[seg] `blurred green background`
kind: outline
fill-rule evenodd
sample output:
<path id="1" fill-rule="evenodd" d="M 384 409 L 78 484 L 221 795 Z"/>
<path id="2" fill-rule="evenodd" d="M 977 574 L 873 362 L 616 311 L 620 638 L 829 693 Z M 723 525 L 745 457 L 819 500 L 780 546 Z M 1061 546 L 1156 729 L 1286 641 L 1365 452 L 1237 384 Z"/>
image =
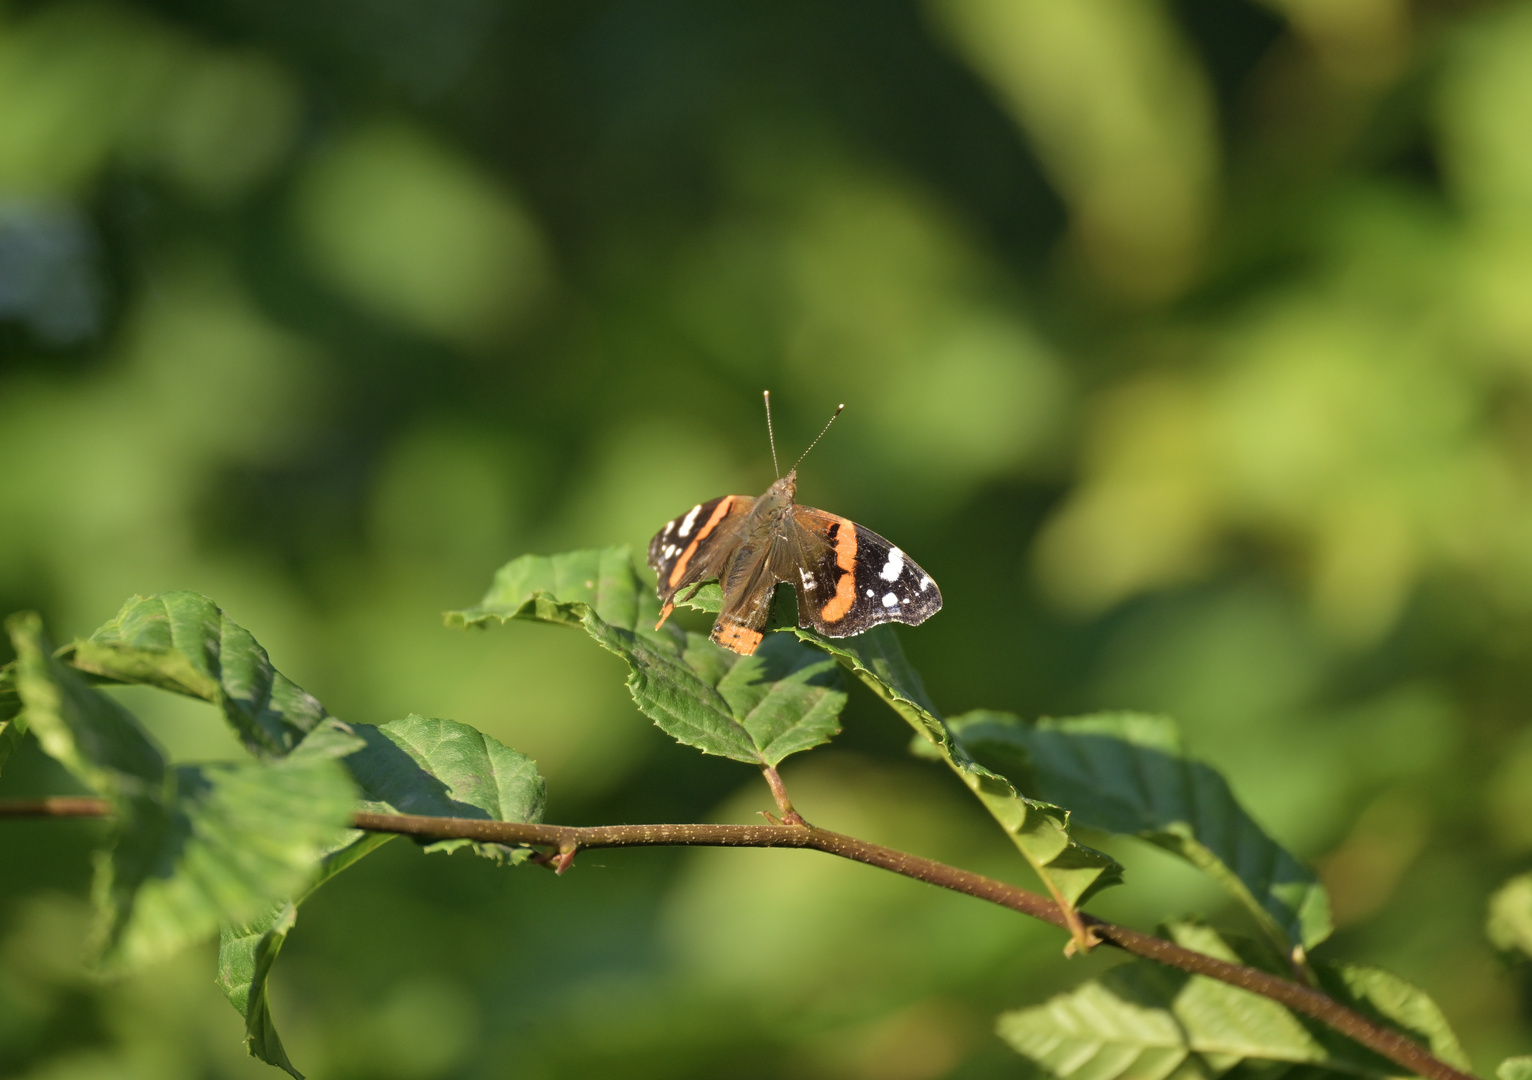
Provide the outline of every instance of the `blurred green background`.
<path id="1" fill-rule="evenodd" d="M 758 395 L 772 387 L 783 455 L 796 455 L 839 401 L 849 408 L 806 466 L 799 495 L 893 537 L 942 583 L 946 611 L 902 640 L 945 711 L 991 706 L 1031 716 L 1119 706 L 1172 713 L 1273 835 L 1323 868 L 1341 928 L 1326 952 L 1396 969 L 1438 998 L 1482 1069 L 1532 1043 L 1532 981 L 1496 961 L 1481 934 L 1486 894 L 1532 855 L 1532 4 L 1386 0 L 849 0 L 820 3 L 202 0 L 35 3 L 0 3 L 0 609 L 40 608 L 57 638 L 90 632 L 130 594 L 191 587 L 212 596 L 267 646 L 277 664 L 342 718 L 381 723 L 413 711 L 471 722 L 539 760 L 558 823 L 751 819 L 771 803 L 754 771 L 673 745 L 630 706 L 620 663 L 575 633 L 529 625 L 473 636 L 441 628 L 440 611 L 475 601 L 498 564 L 521 552 L 632 542 L 703 497 L 762 491 L 772 477 Z M 801 1077 L 894 1080 L 1017 1075 L 1023 1066 L 990 1032 L 999 1009 L 1038 1002 L 1111 958 L 1064 962 L 1059 934 L 961 897 L 803 852 L 587 852 L 565 879 L 394 843 L 328 887 L 305 911 L 278 968 L 274 1003 L 293 1058 L 315 1078 Z M 212 945 L 104 988 L 82 972 L 92 824 L 6 823 L 0 836 L 0 1075 L 68 1080 L 279 1076 L 244 1056 L 239 1018 L 212 986 Z M 905 755 L 906 726 L 857 691 L 836 744 L 784 766 L 796 803 L 815 822 L 1025 882 L 1019 860 L 953 779 Z M 1140 926 L 1196 908 L 1233 920 L 1209 887 L 1155 855 L 1119 846 L 1131 883 L 1092 906 Z M 179 760 L 241 753 L 209 708 L 153 692 L 120 692 Z M 0 796 L 71 790 L 34 748 L 8 765 Z"/>

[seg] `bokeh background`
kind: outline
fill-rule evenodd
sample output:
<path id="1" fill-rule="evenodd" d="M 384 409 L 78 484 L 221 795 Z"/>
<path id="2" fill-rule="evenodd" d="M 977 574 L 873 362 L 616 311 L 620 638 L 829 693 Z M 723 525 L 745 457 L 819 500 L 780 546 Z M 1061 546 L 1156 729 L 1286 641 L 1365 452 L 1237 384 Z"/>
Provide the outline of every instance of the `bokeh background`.
<path id="1" fill-rule="evenodd" d="M 1532 1045 L 1528 979 L 1497 962 L 1481 934 L 1486 895 L 1532 855 L 1532 5 L 1449 0 L 842 0 L 838 3 L 192 0 L 97 3 L 0 3 L 0 609 L 40 608 L 58 638 L 89 632 L 134 592 L 197 588 L 257 635 L 281 668 L 343 718 L 380 723 L 414 711 L 472 722 L 539 760 L 559 823 L 750 819 L 771 804 L 752 770 L 671 745 L 627 701 L 621 664 L 577 634 L 533 625 L 474 635 L 442 629 L 440 611 L 475 601 L 495 567 L 516 553 L 633 542 L 702 497 L 763 490 L 772 475 L 758 395 L 772 387 L 783 455 L 796 455 L 839 401 L 848 411 L 806 464 L 799 495 L 893 537 L 941 581 L 947 608 L 903 641 L 945 711 L 988 706 L 1032 716 L 1120 706 L 1169 712 L 1273 834 L 1324 869 L 1341 927 L 1327 954 L 1393 967 L 1438 998 L 1482 1068 Z M 328 887 L 304 912 L 275 978 L 277 1015 L 295 1059 L 316 1078 L 796 1077 L 895 1080 L 1016 1075 L 1023 1067 L 990 1032 L 999 1009 L 1038 1002 L 1111 958 L 1064 962 L 1059 934 L 960 897 L 801 852 L 588 852 L 565 879 L 394 843 Z M 212 945 L 110 987 L 82 973 L 92 824 L 8 823 L 0 840 L 0 1074 L 62 1080 L 279 1076 L 243 1055 L 239 1020 L 212 985 Z M 1015 855 L 949 777 L 906 756 L 907 728 L 858 691 L 838 742 L 784 767 L 799 807 L 819 823 L 1025 882 Z M 1192 909 L 1233 920 L 1206 885 L 1151 854 L 1119 846 L 1132 882 L 1094 907 L 1142 926 Z M 122 691 L 177 759 L 241 753 L 205 706 Z M 0 796 L 69 790 L 64 776 L 31 750 L 7 767 Z"/>

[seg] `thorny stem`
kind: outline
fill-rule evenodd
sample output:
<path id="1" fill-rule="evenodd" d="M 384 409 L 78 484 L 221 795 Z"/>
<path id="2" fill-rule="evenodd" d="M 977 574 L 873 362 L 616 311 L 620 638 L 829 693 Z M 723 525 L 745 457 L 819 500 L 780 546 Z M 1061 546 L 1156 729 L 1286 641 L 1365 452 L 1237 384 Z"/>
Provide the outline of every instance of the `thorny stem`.
<path id="1" fill-rule="evenodd" d="M 355 813 L 352 825 L 363 830 L 403 834 L 426 840 L 464 838 L 479 842 L 551 848 L 557 853 L 552 860 L 565 867 L 578 849 L 638 846 L 786 847 L 817 850 L 880 868 L 994 903 L 1068 930 L 1065 908 L 1048 898 L 1019 887 L 938 862 L 808 825 L 636 825 L 577 827 L 458 818 Z M 1376 1024 L 1315 989 L 1269 973 L 1195 952 L 1163 939 L 1079 913 L 1091 936 L 1136 955 L 1197 975 L 1206 976 L 1268 998 L 1315 1019 L 1423 1077 L 1433 1080 L 1474 1080 L 1471 1076 L 1450 1067 L 1408 1037 Z M 72 797 L 0 802 L 0 817 L 96 817 L 111 814 L 111 805 L 103 799 Z"/>

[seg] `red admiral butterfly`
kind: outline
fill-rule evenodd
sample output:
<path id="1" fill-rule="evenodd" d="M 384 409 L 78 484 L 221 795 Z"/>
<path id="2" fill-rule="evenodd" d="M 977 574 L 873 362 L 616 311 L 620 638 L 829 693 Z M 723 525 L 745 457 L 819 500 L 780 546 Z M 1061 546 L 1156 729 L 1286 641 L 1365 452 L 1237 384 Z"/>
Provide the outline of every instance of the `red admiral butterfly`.
<path id="1" fill-rule="evenodd" d="M 799 625 L 829 637 L 851 637 L 889 620 L 917 625 L 941 609 L 942 597 L 932 578 L 889 541 L 848 519 L 795 503 L 796 468 L 841 412 L 842 404 L 791 470 L 759 497 L 728 495 L 695 505 L 683 516 L 669 521 L 651 540 L 647 562 L 658 574 L 658 594 L 663 606 L 657 629 L 669 618 L 677 591 L 692 585 L 691 596 L 707 581 L 718 580 L 723 590 L 723 606 L 710 635 L 712 641 L 741 655 L 751 655 L 762 641 L 777 583 L 788 582 L 797 589 Z M 776 459 L 768 392 L 764 395 L 774 464 Z"/>

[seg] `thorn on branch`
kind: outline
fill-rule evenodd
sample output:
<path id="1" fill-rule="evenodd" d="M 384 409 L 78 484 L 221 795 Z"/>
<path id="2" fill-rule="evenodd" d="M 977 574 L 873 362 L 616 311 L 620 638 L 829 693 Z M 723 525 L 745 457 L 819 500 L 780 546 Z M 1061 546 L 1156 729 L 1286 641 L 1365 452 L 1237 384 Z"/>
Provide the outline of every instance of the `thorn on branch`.
<path id="1" fill-rule="evenodd" d="M 1318 984 L 1314 973 L 1307 959 L 1306 950 L 1302 942 L 1294 945 L 1288 958 L 1294 980 L 1306 986 L 1316 989 Z"/>
<path id="2" fill-rule="evenodd" d="M 761 770 L 772 792 L 782 816 L 781 822 L 776 821 L 769 813 L 764 815 L 773 823 L 808 828 L 808 823 L 793 807 L 780 776 L 774 766 L 766 765 Z"/>
<path id="3" fill-rule="evenodd" d="M 1096 946 L 1105 942 L 1094 926 L 1085 923 L 1079 919 L 1078 912 L 1072 908 L 1064 908 L 1066 920 L 1070 923 L 1071 937 L 1064 947 L 1063 954 L 1066 958 L 1087 954 Z"/>

